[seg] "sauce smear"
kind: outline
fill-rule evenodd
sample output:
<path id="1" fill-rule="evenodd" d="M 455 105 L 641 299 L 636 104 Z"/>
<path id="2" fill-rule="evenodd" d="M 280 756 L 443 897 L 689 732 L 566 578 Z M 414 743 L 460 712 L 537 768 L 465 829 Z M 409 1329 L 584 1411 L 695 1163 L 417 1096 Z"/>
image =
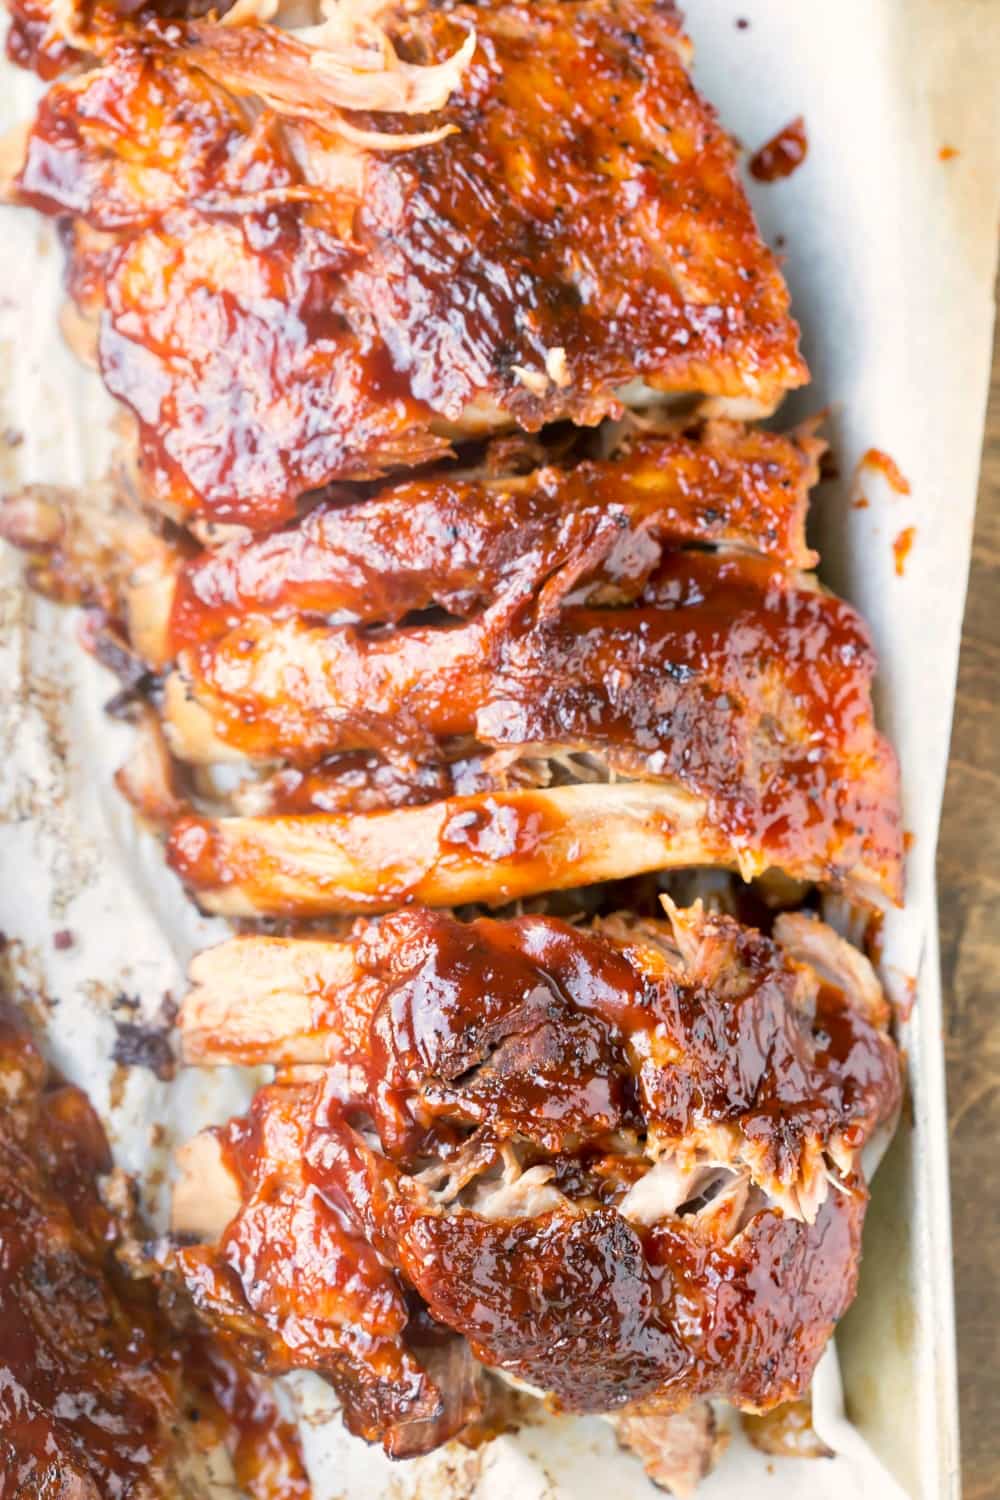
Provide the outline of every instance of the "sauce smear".
<path id="1" fill-rule="evenodd" d="M 898 576 L 904 576 L 906 562 L 912 548 L 916 533 L 916 527 L 910 526 L 899 532 L 893 543 L 893 550 L 895 558 L 895 569 Z"/>
<path id="2" fill-rule="evenodd" d="M 894 460 L 885 452 L 876 448 L 871 448 L 862 456 L 861 468 L 875 468 L 883 474 L 892 489 L 899 495 L 909 495 L 912 491 L 911 484 Z"/>
<path id="3" fill-rule="evenodd" d="M 789 177 L 805 161 L 808 151 L 808 141 L 804 119 L 799 115 L 755 153 L 749 163 L 750 174 L 758 181 L 771 182 Z"/>

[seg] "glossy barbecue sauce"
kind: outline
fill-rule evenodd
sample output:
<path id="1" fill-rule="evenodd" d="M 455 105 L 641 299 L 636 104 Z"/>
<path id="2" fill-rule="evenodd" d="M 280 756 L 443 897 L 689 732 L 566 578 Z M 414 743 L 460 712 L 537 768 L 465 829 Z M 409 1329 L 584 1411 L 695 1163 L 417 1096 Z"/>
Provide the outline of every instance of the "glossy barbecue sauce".
<path id="1" fill-rule="evenodd" d="M 629 1222 L 615 1209 L 642 1168 L 646 1130 L 682 1141 L 698 1120 L 731 1127 L 755 1151 L 762 1176 L 792 1174 L 807 1140 L 846 1131 L 854 1151 L 899 1102 L 898 1064 L 892 1042 L 830 986 L 818 986 L 813 1011 L 775 945 L 725 919 L 697 919 L 691 934 L 697 960 L 664 962 L 654 944 L 673 944 L 668 929 L 610 923 L 605 938 L 544 917 L 462 924 L 440 913 L 398 913 L 352 940 L 362 982 L 313 1005 L 317 1028 L 334 1031 L 340 1069 L 312 1084 L 280 1083 L 258 1094 L 249 1116 L 219 1134 L 242 1189 L 246 1210 L 227 1230 L 219 1264 L 254 1266 L 245 1293 L 283 1359 L 285 1317 L 349 1404 L 364 1408 L 365 1391 L 415 1356 L 409 1323 L 382 1315 L 375 1326 L 368 1312 L 401 1275 L 438 1322 L 466 1337 L 477 1356 L 553 1393 L 569 1409 L 600 1411 L 657 1393 L 670 1405 L 708 1391 L 763 1408 L 802 1392 L 832 1326 L 851 1298 L 866 1194 L 857 1176 L 830 1193 L 811 1226 L 760 1202 L 736 1237 L 669 1210 L 649 1227 Z M 522 1167 L 542 1166 L 576 1212 L 544 1202 L 491 1215 L 474 1211 L 476 1178 L 491 1179 L 504 1141 L 517 1140 Z M 428 1199 L 453 1173 L 460 1189 L 441 1206 Z M 436 1159 L 441 1169 L 419 1189 L 413 1178 Z M 290 1152 L 304 1176 L 284 1190 Z M 289 1263 L 297 1267 L 291 1306 L 284 1291 Z"/>
<path id="2" fill-rule="evenodd" d="M 181 1449 L 173 1434 L 189 1421 L 192 1451 L 220 1444 L 230 1453 L 238 1482 L 254 1500 L 307 1500 L 309 1489 L 297 1436 L 280 1414 L 266 1381 L 246 1371 L 216 1336 L 172 1324 L 145 1282 L 132 1281 L 115 1261 L 114 1248 L 123 1227 L 99 1197 L 98 1178 L 113 1165 L 104 1132 L 84 1093 L 52 1076 L 11 1005 L 0 997 L 0 1073 L 6 1089 L 0 1128 L 0 1473 L 21 1493 L 47 1492 L 50 1483 L 80 1484 L 81 1500 L 123 1500 L 140 1493 L 173 1496 Z"/>
<path id="3" fill-rule="evenodd" d="M 804 524 L 808 488 L 815 476 L 819 443 L 804 438 L 799 445 L 777 435 L 710 425 L 687 436 L 637 439 L 612 461 L 579 463 L 568 471 L 552 468 L 489 483 L 450 479 L 448 475 L 394 485 L 372 499 L 354 505 L 319 504 L 294 528 L 200 554 L 181 569 L 173 599 L 170 624 L 171 653 L 224 632 L 248 612 L 282 617 L 297 612 L 366 623 L 396 623 L 406 614 L 436 605 L 459 617 L 493 602 L 501 589 L 515 582 L 528 588 L 557 578 L 560 590 L 614 604 L 635 598 L 659 559 L 663 545 L 726 543 L 757 551 L 796 567 L 814 561 L 805 545 Z"/>

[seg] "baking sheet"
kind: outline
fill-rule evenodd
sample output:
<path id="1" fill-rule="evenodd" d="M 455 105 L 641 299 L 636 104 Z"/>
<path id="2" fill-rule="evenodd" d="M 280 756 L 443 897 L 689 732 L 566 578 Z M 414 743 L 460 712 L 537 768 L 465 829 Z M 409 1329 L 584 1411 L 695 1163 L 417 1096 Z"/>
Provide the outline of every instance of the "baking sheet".
<path id="1" fill-rule="evenodd" d="M 958 1494 L 945 1133 L 933 857 L 946 761 L 988 372 L 1000 162 L 1000 8 L 991 0 L 845 0 L 831 7 L 790 0 L 687 0 L 698 80 L 744 145 L 757 147 L 796 114 L 804 114 L 811 145 L 806 163 L 788 182 L 753 189 L 761 224 L 773 244 L 780 237 L 815 384 L 782 411 L 782 421 L 825 406 L 841 480 L 820 490 L 813 512 L 826 578 L 868 614 L 881 652 L 880 714 L 903 759 L 907 827 L 913 832 L 906 909 L 886 924 L 885 964 L 901 1001 L 916 978 L 919 1003 L 903 1033 L 911 1064 L 912 1110 L 879 1174 L 866 1232 L 862 1292 L 838 1339 L 851 1425 L 844 1419 L 836 1358 L 827 1358 L 817 1379 L 816 1422 L 838 1458 L 828 1461 L 767 1460 L 735 1436 L 704 1497 L 886 1499 L 904 1493 L 927 1500 Z M 76 619 L 27 594 L 14 556 L 0 555 L 0 927 L 11 939 L 4 956 L 24 999 L 45 1024 L 57 1064 L 89 1091 L 108 1121 L 118 1160 L 143 1177 L 148 1207 L 163 1215 L 169 1145 L 241 1105 L 250 1081 L 238 1072 L 181 1074 L 172 1084 L 109 1064 L 118 1021 L 157 1020 L 180 991 L 189 954 L 226 931 L 195 913 L 111 786 L 111 772 L 125 756 L 130 732 L 102 716 L 114 683 L 75 646 Z M 106 472 L 113 405 L 64 350 L 54 321 L 61 294 L 61 259 L 52 229 L 25 211 L 0 210 L 0 482 L 78 483 Z M 553 1421 L 470 1454 L 459 1448 L 401 1467 L 345 1437 L 320 1381 L 293 1383 L 318 1498 L 588 1500 L 613 1490 L 625 1500 L 657 1494 L 599 1421 Z M 38 85 L 5 64 L 0 70 L 0 129 L 27 116 Z M 871 446 L 888 451 L 912 483 L 910 496 L 897 496 L 876 471 L 854 472 Z M 896 576 L 892 540 L 911 525 L 916 537 L 903 577 Z"/>

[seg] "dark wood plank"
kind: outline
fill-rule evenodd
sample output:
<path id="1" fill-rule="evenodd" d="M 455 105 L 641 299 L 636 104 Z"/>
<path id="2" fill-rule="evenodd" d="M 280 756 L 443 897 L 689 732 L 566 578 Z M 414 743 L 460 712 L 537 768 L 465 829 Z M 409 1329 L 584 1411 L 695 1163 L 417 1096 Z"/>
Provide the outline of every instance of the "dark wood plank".
<path id="1" fill-rule="evenodd" d="M 951 754 L 938 858 L 948 1077 L 953 1231 L 956 1286 L 964 1500 L 996 1500 L 1000 1495 L 1000 1251 L 1000 335 L 998 331 L 967 609 Z"/>

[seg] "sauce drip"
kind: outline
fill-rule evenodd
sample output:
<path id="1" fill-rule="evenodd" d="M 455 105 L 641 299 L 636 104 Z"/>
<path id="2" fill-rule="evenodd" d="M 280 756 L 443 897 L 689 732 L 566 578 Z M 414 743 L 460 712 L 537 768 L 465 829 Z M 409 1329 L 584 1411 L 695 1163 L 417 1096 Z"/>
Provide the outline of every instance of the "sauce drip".
<path id="1" fill-rule="evenodd" d="M 182 1360 L 184 1390 L 191 1416 L 191 1402 L 197 1402 L 197 1420 L 208 1428 L 216 1443 L 228 1450 L 237 1483 L 251 1500 L 310 1500 L 311 1488 L 304 1465 L 296 1426 L 283 1417 L 268 1380 L 250 1373 L 221 1336 L 198 1332 L 185 1338 Z"/>

